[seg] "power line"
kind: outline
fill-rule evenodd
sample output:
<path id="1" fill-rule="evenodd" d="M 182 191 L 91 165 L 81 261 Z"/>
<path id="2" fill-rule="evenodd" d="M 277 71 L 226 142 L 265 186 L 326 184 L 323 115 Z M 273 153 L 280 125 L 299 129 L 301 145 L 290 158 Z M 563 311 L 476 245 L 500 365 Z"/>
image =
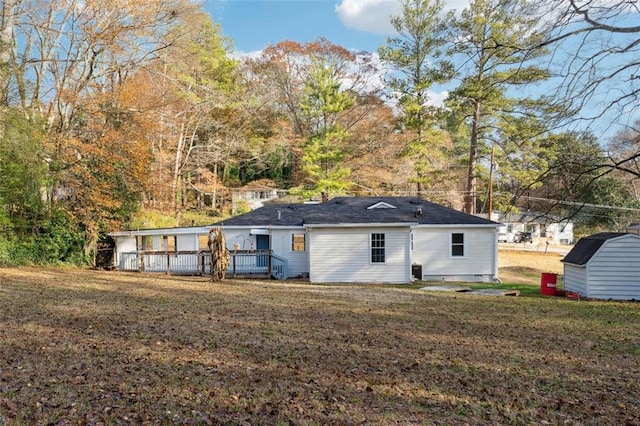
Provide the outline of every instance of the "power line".
<path id="1" fill-rule="evenodd" d="M 547 201 L 552 202 L 559 204 L 572 205 L 576 205 L 584 207 L 598 208 L 616 210 L 629 211 L 640 212 L 640 208 L 620 207 L 603 205 L 578 202 L 567 201 L 550 199 L 531 196 L 526 196 L 524 195 L 520 198 L 527 198 L 531 200 L 543 201 Z"/>

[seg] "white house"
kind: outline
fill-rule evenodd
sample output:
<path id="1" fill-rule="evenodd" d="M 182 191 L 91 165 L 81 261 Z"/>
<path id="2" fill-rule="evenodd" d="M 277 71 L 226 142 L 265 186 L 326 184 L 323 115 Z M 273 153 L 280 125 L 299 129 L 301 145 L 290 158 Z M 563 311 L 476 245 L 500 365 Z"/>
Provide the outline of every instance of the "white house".
<path id="1" fill-rule="evenodd" d="M 286 277 L 308 277 L 311 282 L 380 283 L 409 283 L 413 279 L 447 281 L 477 281 L 492 282 L 498 279 L 497 230 L 500 224 L 413 197 L 341 197 L 319 204 L 269 204 L 248 213 L 213 224 L 223 229 L 230 250 L 271 250 L 273 256 L 286 262 Z M 196 250 L 208 231 L 208 227 L 124 232 L 114 233 L 118 249 L 133 249 L 140 250 L 141 238 L 152 238 L 156 247 L 164 241 L 175 241 L 176 250 Z M 115 258 L 124 258 L 122 253 Z"/>
<path id="2" fill-rule="evenodd" d="M 492 219 L 503 224 L 500 230 L 502 242 L 517 242 L 517 234 L 526 232 L 531 233 L 532 240 L 536 241 L 543 238 L 551 244 L 573 244 L 574 240 L 574 227 L 571 221 L 552 216 L 543 213 L 531 212 L 515 213 L 492 213 Z"/>
<path id="3" fill-rule="evenodd" d="M 600 233 L 580 239 L 563 260 L 564 266 L 564 286 L 566 291 L 574 292 L 588 298 L 628 300 L 640 300 L 640 235 L 625 233 Z"/>
<path id="4" fill-rule="evenodd" d="M 267 179 L 262 179 L 262 180 L 251 182 L 244 186 L 244 187 L 232 189 L 232 210 L 235 214 L 242 206 L 253 210 L 263 206 L 265 202 L 271 201 L 283 195 L 287 192 L 276 188 L 273 182 Z"/>

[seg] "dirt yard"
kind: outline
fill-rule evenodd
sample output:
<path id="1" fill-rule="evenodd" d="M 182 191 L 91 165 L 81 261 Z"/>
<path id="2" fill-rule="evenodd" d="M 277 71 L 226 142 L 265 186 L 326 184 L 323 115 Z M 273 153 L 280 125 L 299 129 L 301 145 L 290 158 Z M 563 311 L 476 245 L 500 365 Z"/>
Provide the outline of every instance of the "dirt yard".
<path id="1" fill-rule="evenodd" d="M 499 276 L 501 280 L 506 283 L 532 284 L 539 285 L 541 273 L 545 272 L 563 275 L 563 265 L 561 261 L 566 255 L 552 252 L 548 253 L 531 251 L 509 250 L 499 250 Z"/>
<path id="2" fill-rule="evenodd" d="M 407 425 L 503 424 L 640 425 L 640 304 L 576 301 L 550 297 L 496 297 L 430 293 L 414 289 L 377 286 L 326 286 L 273 282 L 226 281 L 215 285 L 202 278 L 57 269 L 0 269 L 0 425 L 115 425 L 119 424 L 246 425 L 324 425 L 328 424 Z"/>

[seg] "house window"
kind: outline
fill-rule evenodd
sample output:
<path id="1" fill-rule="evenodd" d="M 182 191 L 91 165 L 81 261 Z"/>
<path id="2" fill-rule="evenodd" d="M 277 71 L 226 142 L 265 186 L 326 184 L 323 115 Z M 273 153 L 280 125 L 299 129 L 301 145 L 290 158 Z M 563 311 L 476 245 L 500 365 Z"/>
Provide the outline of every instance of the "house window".
<path id="1" fill-rule="evenodd" d="M 198 246 L 199 250 L 208 250 L 209 248 L 208 244 L 209 238 L 209 236 L 207 235 L 199 235 L 198 238 Z"/>
<path id="2" fill-rule="evenodd" d="M 175 252 L 176 250 L 176 237 L 174 236 L 163 236 L 161 242 L 161 251 Z"/>
<path id="3" fill-rule="evenodd" d="M 385 263 L 385 233 L 371 233 L 371 263 Z"/>
<path id="4" fill-rule="evenodd" d="M 291 250 L 295 252 L 302 252 L 306 250 L 306 241 L 305 234 L 292 234 L 292 245 Z"/>
<path id="5" fill-rule="evenodd" d="M 464 233 L 451 233 L 451 256 L 460 257 L 464 256 Z"/>

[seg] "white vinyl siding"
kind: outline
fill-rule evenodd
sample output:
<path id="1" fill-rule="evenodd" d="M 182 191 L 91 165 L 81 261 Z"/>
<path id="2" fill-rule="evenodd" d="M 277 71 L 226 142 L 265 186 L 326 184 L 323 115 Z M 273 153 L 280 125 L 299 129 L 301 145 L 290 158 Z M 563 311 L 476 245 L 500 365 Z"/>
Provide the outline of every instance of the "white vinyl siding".
<path id="1" fill-rule="evenodd" d="M 425 280 L 448 281 L 480 281 L 491 282 L 497 275 L 497 243 L 495 227 L 477 228 L 451 227 L 418 227 L 414 228 L 414 238 L 413 263 L 422 266 L 422 273 Z M 464 233 L 464 256 L 451 256 L 451 237 L 453 233 Z"/>
<path id="2" fill-rule="evenodd" d="M 572 265 L 568 264 L 564 264 L 564 289 L 567 291 L 578 293 L 583 296 L 586 296 L 587 291 L 586 286 L 586 268 L 583 266 Z"/>
<path id="3" fill-rule="evenodd" d="M 305 230 L 283 229 L 273 229 L 271 232 L 271 246 L 274 254 L 283 258 L 287 259 L 288 277 L 305 276 L 309 273 L 309 236 Z M 292 251 L 292 234 L 305 234 L 306 251 Z"/>
<path id="4" fill-rule="evenodd" d="M 640 300 L 640 237 L 633 235 L 620 236 L 606 241 L 588 262 L 586 271 L 587 287 L 586 296 L 590 298 L 627 300 L 633 299 Z"/>
<path id="5" fill-rule="evenodd" d="M 198 235 L 194 234 L 186 234 L 184 235 L 179 235 L 175 236 L 176 240 L 176 251 L 194 251 L 199 250 Z"/>
<path id="6" fill-rule="evenodd" d="M 313 228 L 309 234 L 310 272 L 310 282 L 350 282 L 373 283 L 407 283 L 411 281 L 410 272 L 409 227 L 391 228 L 364 228 Z M 385 263 L 372 263 L 370 240 L 372 233 L 385 233 Z"/>

